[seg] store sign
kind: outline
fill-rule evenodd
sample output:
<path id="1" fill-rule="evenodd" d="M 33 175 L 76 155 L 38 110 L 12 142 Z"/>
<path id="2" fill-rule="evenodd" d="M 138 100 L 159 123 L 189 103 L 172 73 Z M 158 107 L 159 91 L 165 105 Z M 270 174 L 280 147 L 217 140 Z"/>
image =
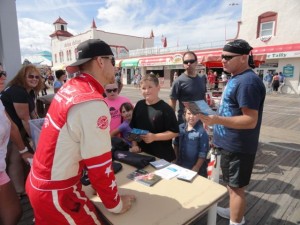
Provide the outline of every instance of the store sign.
<path id="1" fill-rule="evenodd" d="M 290 78 L 294 76 L 294 66 L 290 64 L 287 64 L 287 65 L 283 67 L 283 71 L 282 72 L 285 77 L 290 77 Z"/>
<path id="2" fill-rule="evenodd" d="M 283 52 L 271 53 L 267 54 L 267 57 L 265 58 L 269 59 L 284 58 L 289 58 L 300 57 L 300 51 L 295 51 L 297 52 L 293 51 L 295 52 Z"/>
<path id="3" fill-rule="evenodd" d="M 182 55 L 181 54 L 177 54 L 175 55 L 174 55 L 172 60 L 171 63 L 174 64 L 183 64 L 182 57 Z"/>
<path id="4" fill-rule="evenodd" d="M 278 67 L 278 63 L 264 63 L 260 65 L 259 68 L 277 68 Z"/>

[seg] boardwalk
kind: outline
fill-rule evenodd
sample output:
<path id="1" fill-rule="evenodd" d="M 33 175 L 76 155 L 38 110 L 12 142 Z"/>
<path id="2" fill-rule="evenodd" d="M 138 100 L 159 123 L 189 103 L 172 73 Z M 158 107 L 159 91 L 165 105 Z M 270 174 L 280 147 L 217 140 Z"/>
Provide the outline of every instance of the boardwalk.
<path id="1" fill-rule="evenodd" d="M 247 188 L 247 211 L 245 216 L 247 224 L 252 225 L 291 225 L 300 224 L 300 128 L 300 96 L 278 95 L 268 95 L 265 104 L 263 120 L 263 125 L 261 131 L 259 148 L 250 185 Z M 28 225 L 35 224 L 32 222 L 33 214 L 28 199 L 24 198 L 22 201 L 24 212 L 22 220 L 18 225 Z M 140 96 L 137 90 L 133 88 L 125 87 L 122 94 L 130 98 L 135 103 Z M 207 221 L 205 215 L 193 225 L 205 225 Z M 162 90 L 160 97 L 167 101 L 169 92 L 168 90 Z M 229 221 L 218 217 L 217 225 L 227 225 Z M 228 197 L 219 203 L 219 206 L 228 207 Z"/>

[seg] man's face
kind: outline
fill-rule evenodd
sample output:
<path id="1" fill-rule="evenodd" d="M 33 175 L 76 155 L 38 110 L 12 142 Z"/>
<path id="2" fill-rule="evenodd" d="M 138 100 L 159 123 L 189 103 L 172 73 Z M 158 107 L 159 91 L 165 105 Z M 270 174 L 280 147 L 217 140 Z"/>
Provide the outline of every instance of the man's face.
<path id="1" fill-rule="evenodd" d="M 234 53 L 223 51 L 222 54 L 222 58 L 223 70 L 229 73 L 234 73 L 240 66 L 242 62 L 241 59 L 244 56 Z"/>
<path id="2" fill-rule="evenodd" d="M 197 64 L 197 62 L 194 55 L 192 54 L 186 54 L 183 59 L 183 61 L 184 67 L 188 75 L 191 74 L 193 74 L 195 72 Z"/>
<path id="3" fill-rule="evenodd" d="M 103 63 L 104 79 L 104 84 L 111 84 L 115 83 L 115 68 L 114 64 L 115 60 L 113 56 L 102 56 L 104 57 L 100 57 Z"/>

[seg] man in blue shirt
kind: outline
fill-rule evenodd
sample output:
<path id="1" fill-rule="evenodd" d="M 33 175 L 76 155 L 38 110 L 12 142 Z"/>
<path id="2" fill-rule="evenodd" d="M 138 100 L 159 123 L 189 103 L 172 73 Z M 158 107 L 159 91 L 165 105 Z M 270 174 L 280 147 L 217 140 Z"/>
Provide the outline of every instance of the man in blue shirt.
<path id="1" fill-rule="evenodd" d="M 265 75 L 264 80 L 266 83 L 267 93 L 271 92 L 272 90 L 271 84 L 273 79 L 272 73 L 269 71 L 268 70 L 266 77 Z"/>
<path id="2" fill-rule="evenodd" d="M 263 108 L 266 92 L 264 84 L 251 68 L 255 68 L 251 52 L 252 48 L 245 40 L 238 39 L 226 44 L 223 49 L 222 56 L 222 62 L 224 71 L 231 73 L 232 77 L 228 82 L 222 96 L 222 100 L 219 110 L 219 115 L 208 116 L 200 115 L 202 122 L 208 125 L 214 125 L 214 138 L 213 143 L 220 149 L 221 155 L 221 167 L 224 181 L 227 185 L 230 199 L 229 209 L 222 208 L 218 207 L 218 214 L 223 217 L 230 219 L 230 224 L 245 224 L 244 214 L 246 207 L 245 188 L 249 183 L 258 146 L 259 135 L 262 118 Z"/>

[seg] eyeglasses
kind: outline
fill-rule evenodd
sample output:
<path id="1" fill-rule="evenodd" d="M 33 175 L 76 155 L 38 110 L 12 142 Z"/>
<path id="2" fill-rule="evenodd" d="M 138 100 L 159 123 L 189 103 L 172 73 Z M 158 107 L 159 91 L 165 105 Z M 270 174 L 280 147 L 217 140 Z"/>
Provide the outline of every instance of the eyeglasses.
<path id="1" fill-rule="evenodd" d="M 40 80 L 40 76 L 38 75 L 33 75 L 29 74 L 27 77 L 30 79 L 34 79 L 34 78 L 38 80 L 39 78 Z"/>
<path id="2" fill-rule="evenodd" d="M 229 61 L 233 58 L 238 56 L 242 56 L 240 55 L 221 55 L 221 58 L 227 60 L 225 61 Z"/>
<path id="3" fill-rule="evenodd" d="M 108 93 L 117 92 L 118 90 L 118 88 L 113 88 L 115 89 L 106 89 L 107 94 Z"/>
<path id="4" fill-rule="evenodd" d="M 197 60 L 196 59 L 192 59 L 190 60 L 184 60 L 183 63 L 186 64 L 190 63 L 191 64 L 195 63 Z"/>
<path id="5" fill-rule="evenodd" d="M 7 75 L 6 71 L 1 71 L 0 74 L 0 79 L 3 75 L 4 76 L 6 77 Z"/>
<path id="6" fill-rule="evenodd" d="M 111 60 L 111 63 L 114 67 L 115 65 L 115 60 L 114 56 L 100 56 L 98 57 L 109 59 Z"/>

